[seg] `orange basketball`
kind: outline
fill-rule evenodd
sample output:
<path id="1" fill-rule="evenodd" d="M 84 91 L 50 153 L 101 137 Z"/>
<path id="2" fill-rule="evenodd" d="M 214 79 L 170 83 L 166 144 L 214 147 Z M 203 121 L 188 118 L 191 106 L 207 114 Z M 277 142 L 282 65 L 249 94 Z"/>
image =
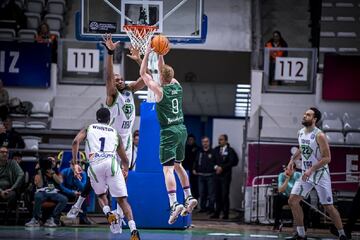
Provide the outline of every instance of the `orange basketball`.
<path id="1" fill-rule="evenodd" d="M 170 44 L 169 41 L 166 36 L 162 35 L 158 35 L 154 36 L 151 42 L 151 46 L 154 50 L 154 51 L 160 55 L 165 55 L 169 52 L 170 48 Z"/>

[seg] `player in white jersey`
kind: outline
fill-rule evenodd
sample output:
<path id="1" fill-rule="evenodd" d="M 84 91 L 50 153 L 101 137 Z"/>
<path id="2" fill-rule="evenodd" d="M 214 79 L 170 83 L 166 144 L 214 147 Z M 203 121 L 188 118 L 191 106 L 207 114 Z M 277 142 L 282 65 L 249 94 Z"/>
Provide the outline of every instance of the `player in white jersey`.
<path id="1" fill-rule="evenodd" d="M 132 130 L 135 119 L 135 107 L 133 93 L 145 87 L 143 80 L 139 77 L 136 81 L 126 85 L 123 77 L 119 74 L 115 74 L 113 68 L 113 54 L 119 42 L 113 42 L 112 39 L 111 34 L 105 34 L 103 37 L 103 45 L 107 48 L 108 54 L 106 58 L 107 75 L 106 80 L 106 104 L 111 113 L 111 118 L 110 125 L 117 130 L 123 142 L 127 157 L 131 162 L 132 158 L 132 147 L 133 143 L 132 136 Z M 127 55 L 139 65 L 141 65 L 141 59 L 138 49 L 130 48 L 131 55 Z M 116 212 L 122 219 L 124 215 L 119 205 L 118 204 Z M 132 163 L 129 162 L 130 167 Z"/>
<path id="2" fill-rule="evenodd" d="M 100 108 L 96 113 L 98 123 L 92 124 L 86 129 L 82 129 L 75 138 L 72 145 L 72 163 L 74 166 L 75 174 L 78 178 L 82 168 L 79 166 L 77 157 L 80 143 L 85 140 L 85 150 L 87 159 L 89 162 L 88 175 L 90 179 L 91 185 L 98 198 L 99 205 L 101 206 L 110 224 L 115 223 L 118 221 L 115 214 L 111 212 L 107 197 L 107 190 L 109 190 L 111 196 L 116 198 L 118 203 L 123 210 L 125 215 L 128 220 L 128 224 L 131 232 L 131 240 L 139 240 L 140 238 L 133 217 L 131 208 L 127 200 L 127 190 L 124 177 L 126 178 L 128 173 L 128 160 L 124 150 L 123 144 L 116 130 L 109 125 L 110 119 L 110 111 L 106 108 Z M 116 154 L 118 154 L 121 158 L 121 168 Z"/>
<path id="3" fill-rule="evenodd" d="M 140 78 L 136 81 L 126 85 L 121 75 L 113 73 L 113 56 L 115 49 L 120 42 L 113 42 L 110 34 L 105 34 L 103 37 L 104 41 L 103 44 L 106 48 L 108 53 L 106 59 L 107 72 L 106 81 L 106 104 L 111 113 L 110 125 L 116 129 L 122 140 L 127 157 L 129 161 L 133 160 L 132 155 L 132 146 L 133 142 L 132 137 L 132 130 L 135 118 L 135 107 L 133 95 L 133 92 L 142 89 L 145 85 L 142 79 Z M 84 191 L 70 210 L 67 215 L 68 218 L 75 218 L 81 210 L 81 206 L 86 198 L 90 191 L 90 184 L 88 183 Z M 138 49 L 131 48 L 131 55 L 127 55 L 139 65 L 141 64 L 141 60 Z M 117 206 L 117 213 L 121 219 L 124 215 L 119 205 Z"/>
<path id="4" fill-rule="evenodd" d="M 320 202 L 329 214 L 339 233 L 339 239 L 347 239 L 344 232 L 343 227 L 339 213 L 333 205 L 333 200 L 331 186 L 331 182 L 328 164 L 330 163 L 331 159 L 329 144 L 325 135 L 321 130 L 316 127 L 316 123 L 320 121 L 321 117 L 321 113 L 317 108 L 311 107 L 304 114 L 302 122 L 304 126 L 298 133 L 299 148 L 290 161 L 288 165 L 289 168 L 293 168 L 293 162 L 302 159 L 302 177 L 294 185 L 289 198 L 289 205 L 291 208 L 294 220 L 294 223 L 297 227 L 297 233 L 289 239 L 306 239 L 306 236 L 303 221 L 303 212 L 299 202 L 307 197 L 311 190 L 315 188 Z"/>

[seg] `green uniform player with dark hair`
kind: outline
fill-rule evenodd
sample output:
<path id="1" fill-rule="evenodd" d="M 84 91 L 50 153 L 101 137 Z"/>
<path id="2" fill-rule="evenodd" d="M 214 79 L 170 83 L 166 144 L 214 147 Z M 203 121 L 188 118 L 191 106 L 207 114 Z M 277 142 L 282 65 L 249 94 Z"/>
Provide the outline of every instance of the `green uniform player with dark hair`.
<path id="1" fill-rule="evenodd" d="M 189 182 L 189 178 L 185 170 L 181 164 L 185 156 L 185 144 L 187 136 L 186 128 L 183 123 L 184 119 L 182 109 L 183 90 L 180 84 L 174 77 L 174 71 L 172 67 L 164 63 L 163 55 L 159 57 L 160 84 L 154 81 L 151 75 L 146 72 L 149 56 L 151 49 L 149 45 L 145 54 L 140 70 L 141 77 L 150 90 L 154 91 L 156 102 L 156 110 L 161 129 L 160 132 L 160 161 L 163 167 L 163 171 L 167 190 L 171 208 L 170 216 L 168 221 L 169 225 L 174 223 L 180 214 L 185 216 L 193 211 L 197 204 L 197 200 L 192 197 Z M 184 205 L 177 202 L 176 191 L 176 185 L 174 169 L 179 177 L 185 196 L 185 201 Z"/>

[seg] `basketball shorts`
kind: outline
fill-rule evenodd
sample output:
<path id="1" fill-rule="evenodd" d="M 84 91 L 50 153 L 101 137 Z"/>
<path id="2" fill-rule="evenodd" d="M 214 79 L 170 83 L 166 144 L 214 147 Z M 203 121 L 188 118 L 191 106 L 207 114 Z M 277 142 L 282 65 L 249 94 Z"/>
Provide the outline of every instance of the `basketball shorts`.
<path id="1" fill-rule="evenodd" d="M 308 181 L 304 181 L 300 178 L 299 180 L 295 182 L 294 186 L 292 189 L 291 194 L 297 195 L 302 197 L 307 198 L 310 192 L 314 187 L 319 197 L 319 200 L 322 205 L 326 205 L 333 204 L 333 200 L 330 175 L 328 168 L 323 168 L 313 173 L 310 177 Z"/>
<path id="2" fill-rule="evenodd" d="M 124 178 L 121 171 L 120 166 L 114 157 L 112 158 L 107 158 L 99 160 L 94 162 L 90 162 L 90 165 L 88 169 L 88 177 L 89 175 L 91 185 L 94 190 L 94 192 L 98 195 L 106 193 L 108 188 L 112 197 L 127 197 L 127 190 Z"/>
<path id="3" fill-rule="evenodd" d="M 174 160 L 177 162 L 183 161 L 185 157 L 185 146 L 187 138 L 187 130 L 184 124 L 179 124 L 173 125 L 160 129 L 160 145 L 159 152 L 161 165 L 169 161 Z"/>

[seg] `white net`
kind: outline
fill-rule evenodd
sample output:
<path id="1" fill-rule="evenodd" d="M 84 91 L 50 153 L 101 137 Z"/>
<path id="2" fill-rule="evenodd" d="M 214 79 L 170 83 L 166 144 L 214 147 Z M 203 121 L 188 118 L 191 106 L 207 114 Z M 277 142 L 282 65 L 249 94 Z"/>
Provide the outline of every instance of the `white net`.
<path id="1" fill-rule="evenodd" d="M 129 37 L 131 42 L 132 47 L 137 48 L 140 50 L 141 55 L 145 55 L 146 48 L 157 27 L 156 26 L 130 25 L 126 25 L 125 24 L 124 29 Z"/>

